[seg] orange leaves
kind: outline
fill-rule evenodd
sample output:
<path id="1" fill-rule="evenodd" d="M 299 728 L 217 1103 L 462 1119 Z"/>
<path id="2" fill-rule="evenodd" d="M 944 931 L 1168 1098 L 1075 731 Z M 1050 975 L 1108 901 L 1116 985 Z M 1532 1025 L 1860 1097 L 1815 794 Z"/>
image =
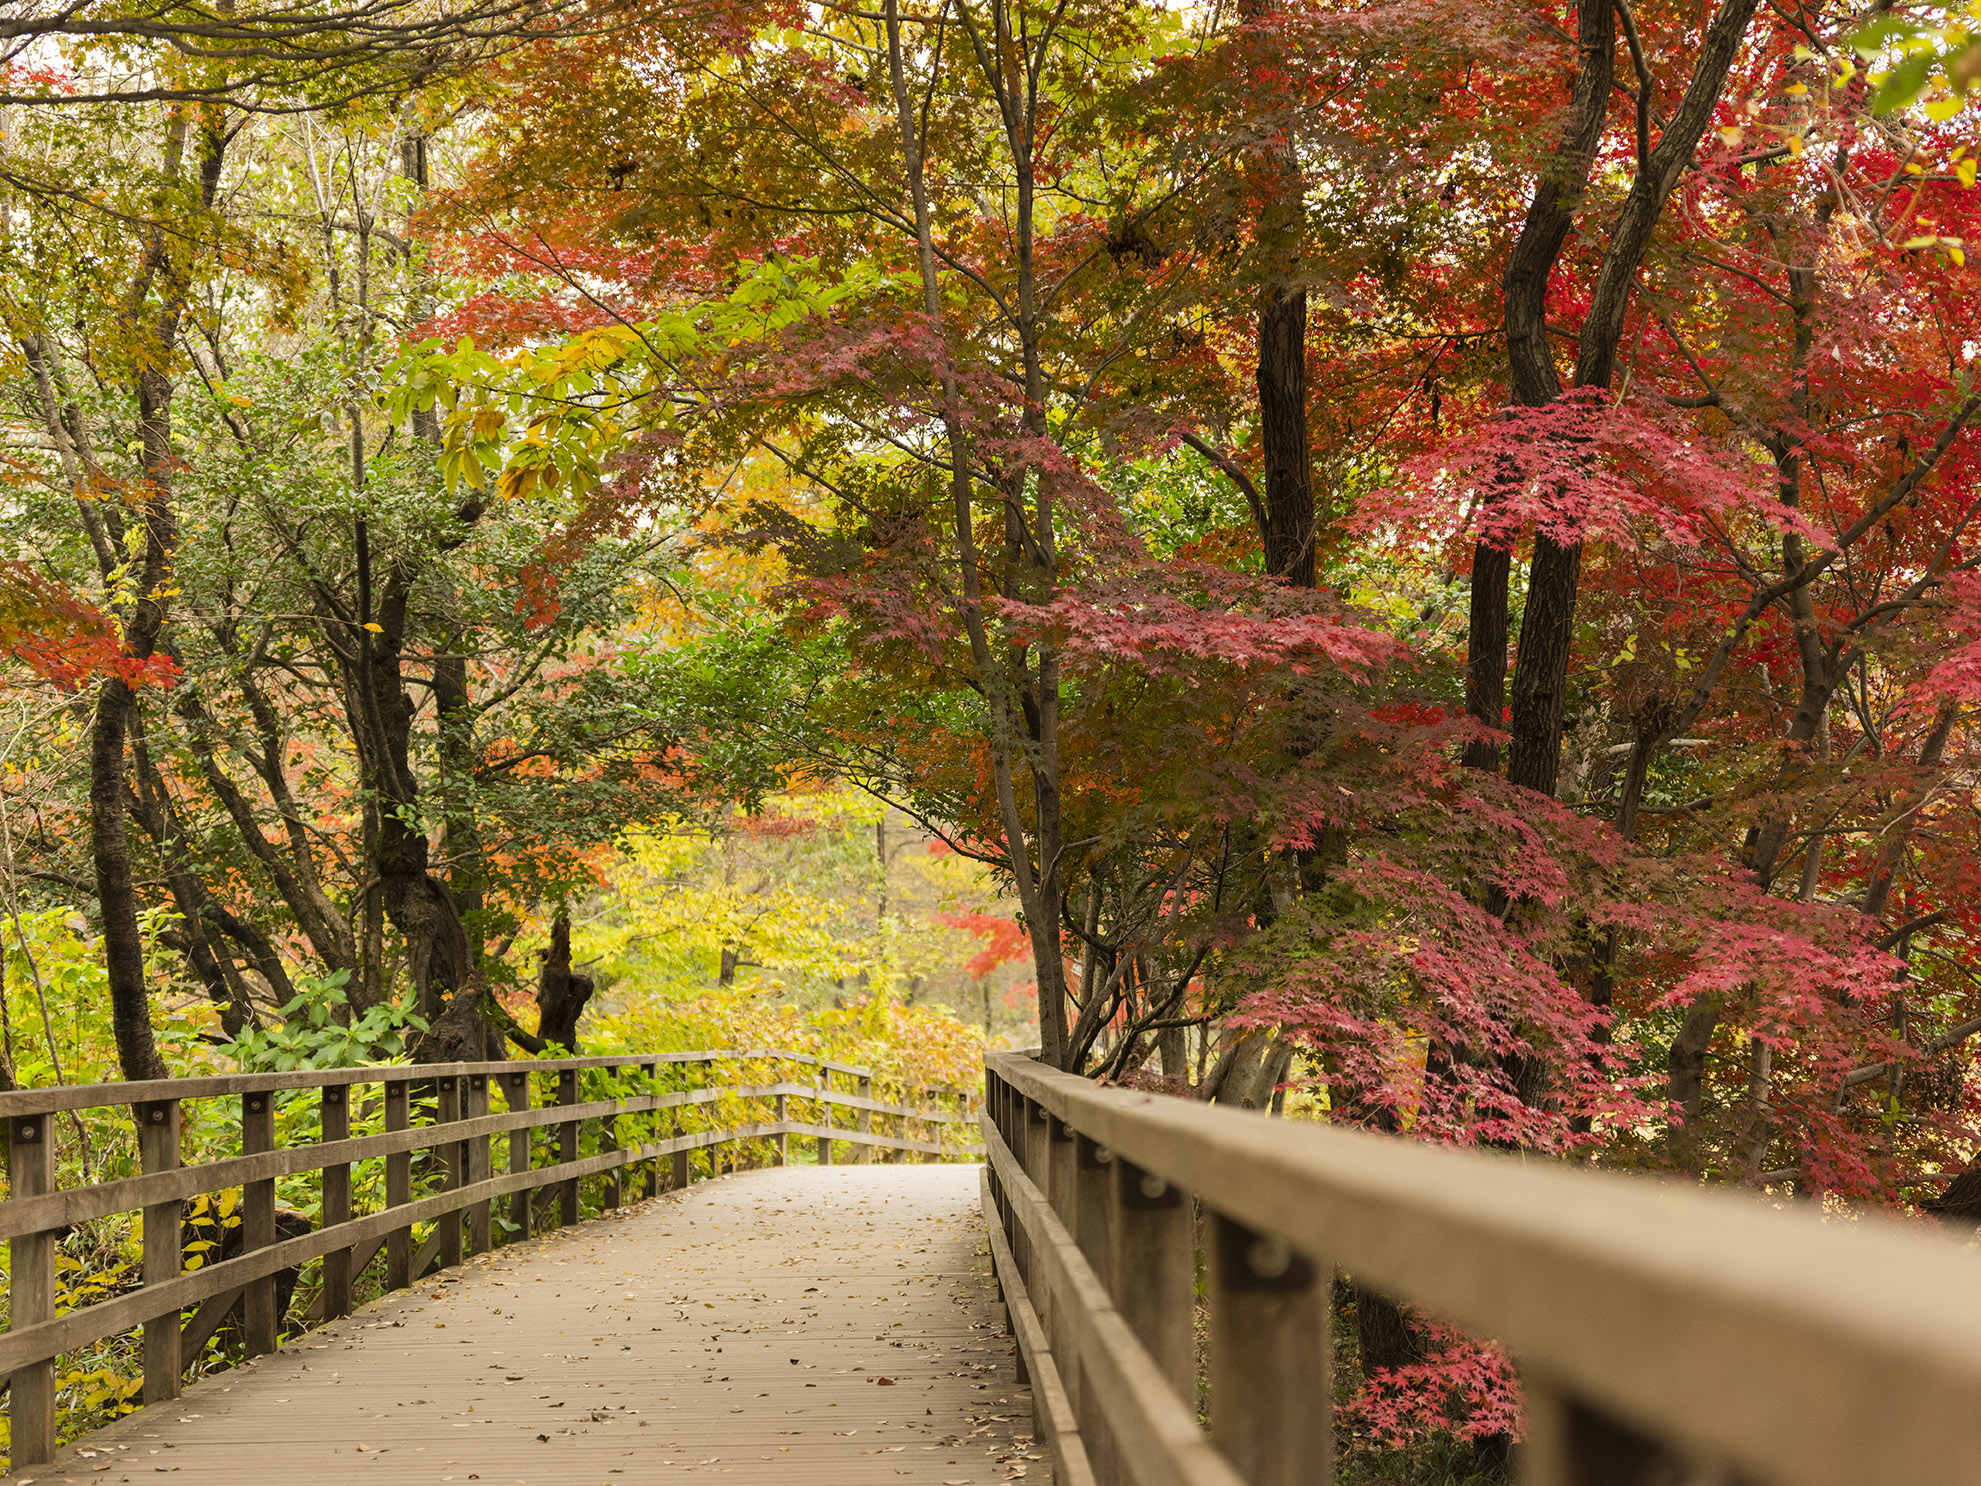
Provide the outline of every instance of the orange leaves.
<path id="1" fill-rule="evenodd" d="M 0 563 L 0 648 L 43 680 L 67 691 L 76 691 L 94 679 L 115 675 L 134 688 L 148 684 L 170 685 L 179 672 L 176 664 L 162 656 L 143 659 L 127 654 L 116 621 L 91 604 L 41 576 L 21 562 Z"/>

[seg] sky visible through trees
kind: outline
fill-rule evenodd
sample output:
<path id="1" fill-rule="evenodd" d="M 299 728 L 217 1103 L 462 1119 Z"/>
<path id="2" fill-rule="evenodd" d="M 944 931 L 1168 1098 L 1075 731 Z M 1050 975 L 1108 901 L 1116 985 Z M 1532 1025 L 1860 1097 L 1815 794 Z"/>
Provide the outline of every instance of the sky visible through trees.
<path id="1" fill-rule="evenodd" d="M 149 1077 L 251 1056 L 477 1058 L 777 1024 L 841 1055 L 962 1080 L 984 1038 L 1098 1077 L 1416 1138 L 1978 1220 L 1981 821 L 1974 792 L 1981 671 L 1978 440 L 1976 11 L 1959 5 L 1343 0 L 884 0 L 858 7 L 771 0 L 396 0 L 143 6 L 16 5 L 0 21 L 0 398 L 6 420 L 0 597 L 5 1078 Z M 1441 1431 L 1488 1468 L 1517 1424 L 1496 1353 L 1358 1291 L 1359 1435 L 1373 1448 Z"/>

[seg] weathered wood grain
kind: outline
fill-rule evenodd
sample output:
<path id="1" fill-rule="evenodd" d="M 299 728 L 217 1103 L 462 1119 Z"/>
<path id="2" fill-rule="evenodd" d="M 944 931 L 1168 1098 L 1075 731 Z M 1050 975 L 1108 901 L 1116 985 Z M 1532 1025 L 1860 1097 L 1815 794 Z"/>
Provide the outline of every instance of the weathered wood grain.
<path id="1" fill-rule="evenodd" d="M 987 1285 L 976 1167 L 955 1164 L 774 1168 L 701 1183 L 476 1259 L 339 1321 L 279 1354 L 189 1386 L 182 1398 L 131 1416 L 63 1450 L 56 1465 L 22 1472 L 37 1483 L 154 1481 L 161 1472 L 210 1483 L 345 1482 L 635 1483 L 688 1474 L 793 1486 L 976 1486 L 1050 1474 L 1037 1448 L 1016 1449 L 1032 1415 Z"/>

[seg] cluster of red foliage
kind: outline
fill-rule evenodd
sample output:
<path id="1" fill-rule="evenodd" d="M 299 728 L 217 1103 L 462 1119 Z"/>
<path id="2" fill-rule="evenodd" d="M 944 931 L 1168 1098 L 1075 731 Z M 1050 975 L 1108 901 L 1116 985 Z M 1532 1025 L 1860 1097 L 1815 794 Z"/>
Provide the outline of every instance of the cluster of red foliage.
<path id="1" fill-rule="evenodd" d="M 148 684 L 170 686 L 180 668 L 167 656 L 139 658 L 129 654 L 114 620 L 92 604 L 17 561 L 0 563 L 0 649 L 41 679 L 71 693 L 96 679 L 114 675 L 134 689 Z"/>

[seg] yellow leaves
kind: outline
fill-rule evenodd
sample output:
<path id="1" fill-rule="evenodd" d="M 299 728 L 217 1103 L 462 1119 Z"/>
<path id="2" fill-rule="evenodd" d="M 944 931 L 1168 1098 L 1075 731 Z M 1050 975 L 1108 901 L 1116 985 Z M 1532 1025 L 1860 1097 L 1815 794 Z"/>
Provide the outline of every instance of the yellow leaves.
<path id="1" fill-rule="evenodd" d="M 374 634 L 382 634 L 383 630 L 382 626 L 375 622 L 367 622 L 362 625 L 363 629 Z"/>

